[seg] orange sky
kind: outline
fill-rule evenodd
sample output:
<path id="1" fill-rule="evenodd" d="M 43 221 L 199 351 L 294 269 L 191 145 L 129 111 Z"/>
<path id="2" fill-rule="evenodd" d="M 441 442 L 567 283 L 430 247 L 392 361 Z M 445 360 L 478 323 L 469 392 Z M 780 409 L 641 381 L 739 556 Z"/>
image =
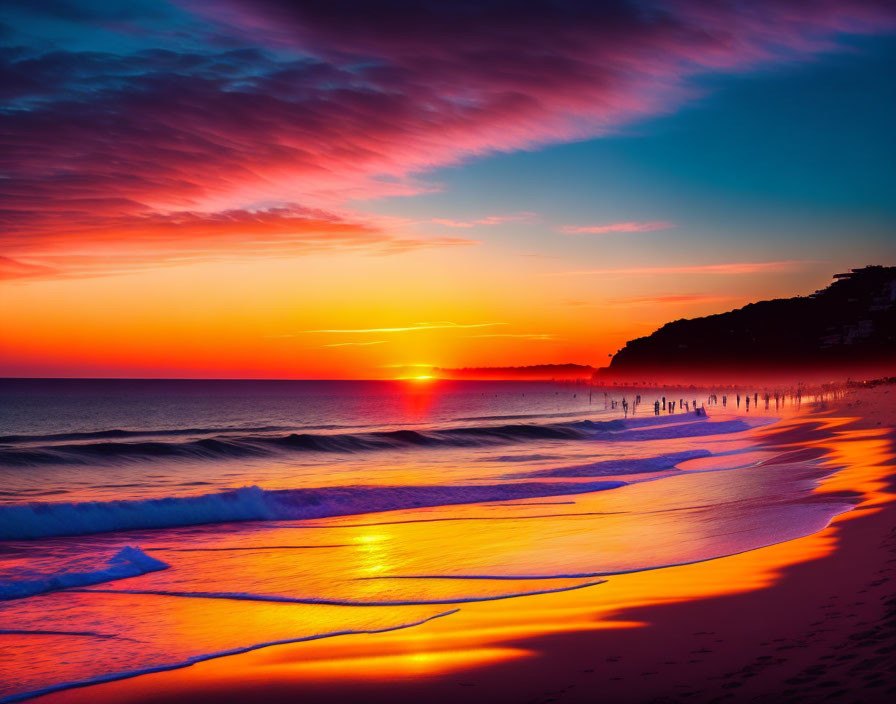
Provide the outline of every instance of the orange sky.
<path id="1" fill-rule="evenodd" d="M 239 377 L 244 378 L 394 378 L 420 372 L 416 365 L 447 367 L 520 365 L 559 362 L 601 365 L 629 338 L 648 333 L 670 318 L 729 309 L 764 290 L 785 289 L 789 275 L 778 273 L 732 273 L 682 274 L 677 270 L 618 275 L 563 273 L 552 260 L 518 257 L 512 268 L 501 265 L 508 255 L 498 251 L 480 251 L 475 259 L 465 247 L 384 256 L 331 254 L 157 267 L 126 274 L 78 278 L 8 281 L 1 288 L 5 322 L 0 333 L 0 361 L 9 376 Z M 691 290 L 696 276 L 707 293 L 695 296 Z"/>
<path id="2" fill-rule="evenodd" d="M 19 3 L 4 16 L 0 73 L 9 77 L 0 118 L 3 152 L 0 199 L 0 376 L 283 378 L 395 378 L 424 368 L 574 363 L 602 366 L 627 341 L 672 320 L 728 310 L 754 300 L 811 293 L 846 268 L 890 263 L 896 210 L 892 196 L 892 82 L 896 13 L 874 0 L 824 3 L 796 14 L 780 2 L 728 3 L 675 2 L 659 14 L 631 4 L 578 3 L 456 6 L 451 3 L 389 8 L 280 15 L 273 3 L 246 2 L 118 4 L 114 8 L 73 0 L 79 10 L 61 14 L 53 4 Z"/>

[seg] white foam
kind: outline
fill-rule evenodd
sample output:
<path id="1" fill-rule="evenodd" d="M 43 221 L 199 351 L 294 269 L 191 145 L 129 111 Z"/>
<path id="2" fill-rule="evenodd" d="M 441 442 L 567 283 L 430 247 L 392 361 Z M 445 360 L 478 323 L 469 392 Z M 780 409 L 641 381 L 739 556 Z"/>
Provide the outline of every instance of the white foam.
<path id="1" fill-rule="evenodd" d="M 78 503 L 56 502 L 0 505 L 0 540 L 16 540 L 128 530 L 151 529 L 242 521 L 301 520 L 427 507 L 507 501 L 586 493 L 621 487 L 627 482 L 606 480 L 583 483 L 510 483 L 481 485 L 415 486 L 361 486 L 274 490 L 266 490 L 253 486 L 198 496 Z M 562 427 L 568 430 L 574 425 L 583 441 L 636 442 L 659 439 L 685 438 L 735 433 L 748 430 L 763 421 L 736 419 L 714 422 L 691 415 L 649 417 L 595 423 L 584 421 Z M 514 426 L 509 429 L 523 435 L 540 432 L 537 426 Z M 499 428 L 494 432 L 507 432 L 508 428 Z"/>
<path id="2" fill-rule="evenodd" d="M 414 508 L 501 501 L 592 492 L 624 486 L 622 481 L 595 481 L 584 483 L 511 483 L 486 485 L 331 487 L 288 490 L 265 490 L 255 486 L 201 496 L 122 501 L 70 503 L 40 503 L 0 506 L 0 539 L 10 540 L 140 529 L 148 529 L 239 521 L 301 520 Z"/>
<path id="3" fill-rule="evenodd" d="M 168 564 L 147 555 L 139 548 L 127 546 L 121 550 L 108 560 L 105 566 L 99 569 L 85 572 L 61 572 L 53 574 L 30 575 L 28 579 L 20 579 L 0 582 L 0 601 L 22 598 L 50 591 L 93 585 L 136 576 L 168 568 Z"/>

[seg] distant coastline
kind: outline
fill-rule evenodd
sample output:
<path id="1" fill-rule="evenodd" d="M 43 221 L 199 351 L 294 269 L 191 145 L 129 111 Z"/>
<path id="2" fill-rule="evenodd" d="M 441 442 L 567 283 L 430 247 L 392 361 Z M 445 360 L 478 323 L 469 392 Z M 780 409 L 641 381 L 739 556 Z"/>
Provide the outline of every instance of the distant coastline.
<path id="1" fill-rule="evenodd" d="M 883 378 L 896 375 L 896 266 L 873 265 L 833 275 L 833 284 L 807 295 L 751 303 L 739 309 L 709 316 L 668 322 L 650 334 L 629 341 L 613 355 L 608 367 L 577 363 L 549 363 L 517 366 L 431 367 L 424 376 L 405 378 L 465 381 L 551 381 L 614 385 L 659 386 L 671 384 L 706 385 L 765 382 L 769 383 L 841 381 Z M 275 382 L 386 381 L 390 379 L 223 378 L 98 377 L 116 381 Z M 97 377 L 0 377 L 0 381 L 35 379 L 53 380 L 74 379 L 92 380 Z"/>
<path id="2" fill-rule="evenodd" d="M 833 275 L 833 284 L 806 296 L 755 302 L 736 310 L 704 317 L 671 321 L 647 336 L 631 340 L 614 355 L 608 367 L 597 368 L 590 365 L 569 363 L 506 367 L 474 367 L 458 369 L 432 369 L 438 378 L 477 380 L 526 380 L 589 381 L 599 384 L 636 384 L 640 386 L 674 383 L 698 384 L 774 382 L 801 380 L 808 382 L 886 377 L 896 373 L 896 267 L 868 266 Z"/>
<path id="3" fill-rule="evenodd" d="M 860 378 L 864 376 L 885 376 L 896 371 L 896 267 L 868 266 L 835 275 L 833 284 L 806 296 L 757 302 L 726 313 L 668 323 L 649 335 L 630 341 L 614 355 L 609 366 L 598 371 L 595 378 L 602 381 L 630 381 L 639 379 L 715 382 L 736 379 L 781 379 L 799 377 L 805 380 Z"/>
<path id="4" fill-rule="evenodd" d="M 596 367 L 580 364 L 567 363 L 563 364 L 544 364 L 524 366 L 451 368 L 433 368 L 433 374 L 439 378 L 459 380 L 561 380 L 566 381 L 571 380 L 590 379 L 598 371 Z"/>

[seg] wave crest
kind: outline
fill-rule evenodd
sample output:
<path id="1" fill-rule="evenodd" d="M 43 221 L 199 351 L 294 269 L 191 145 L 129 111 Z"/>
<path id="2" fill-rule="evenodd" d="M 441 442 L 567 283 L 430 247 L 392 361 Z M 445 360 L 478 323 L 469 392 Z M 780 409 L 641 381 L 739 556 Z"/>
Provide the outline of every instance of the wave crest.
<path id="1" fill-rule="evenodd" d="M 543 483 L 531 482 L 487 485 L 330 487 L 284 490 L 267 490 L 254 486 L 205 495 L 138 500 L 70 503 L 38 503 L 0 506 L 0 540 L 15 540 L 141 529 L 151 529 L 241 521 L 303 520 L 405 509 L 532 498 L 583 493 L 610 489 L 625 485 L 623 481 L 596 481 L 577 483 Z"/>
<path id="2" fill-rule="evenodd" d="M 419 430 L 406 429 L 360 433 L 292 433 L 285 435 L 265 435 L 260 433 L 277 427 L 245 429 L 240 433 L 186 440 L 138 440 L 130 438 L 164 433 L 171 436 L 212 432 L 207 429 L 195 429 L 180 431 L 131 431 L 115 430 L 47 436 L 7 436 L 0 439 L 0 465 L 11 466 L 94 464 L 160 459 L 213 460 L 258 457 L 295 452 L 344 453 L 420 448 L 471 447 L 556 440 L 619 439 L 633 440 L 699 435 L 707 425 L 705 418 L 668 416 L 622 420 L 596 421 L 584 420 L 559 423 L 468 426 Z M 734 432 L 750 427 L 741 421 L 728 421 L 712 425 L 717 432 Z M 40 439 L 46 444 L 35 444 Z"/>

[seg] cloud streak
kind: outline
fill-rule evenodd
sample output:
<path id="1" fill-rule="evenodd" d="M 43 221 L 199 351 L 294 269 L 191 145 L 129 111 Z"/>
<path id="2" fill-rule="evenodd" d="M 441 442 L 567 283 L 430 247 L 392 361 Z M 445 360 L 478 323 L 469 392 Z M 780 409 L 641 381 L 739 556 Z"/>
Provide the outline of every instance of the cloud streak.
<path id="1" fill-rule="evenodd" d="M 356 342 L 349 342 L 331 343 L 323 345 L 323 347 L 336 347 L 359 346 L 370 346 L 382 344 L 387 342 L 383 340 L 378 341 Z"/>
<path id="2" fill-rule="evenodd" d="M 20 261 L 4 256 L 0 256 L 0 280 L 16 279 L 23 278 L 48 277 L 56 276 L 59 272 L 57 270 L 47 266 L 24 261 Z"/>
<path id="3" fill-rule="evenodd" d="M 498 326 L 508 324 L 501 322 L 490 322 L 466 324 L 460 324 L 446 321 L 444 322 L 429 322 L 417 323 L 411 326 L 401 327 L 377 328 L 349 329 L 320 329 L 303 331 L 307 333 L 391 333 L 414 332 L 430 330 L 457 329 L 461 329 L 480 328 Z"/>
<path id="4" fill-rule="evenodd" d="M 810 262 L 790 260 L 788 261 L 748 262 L 695 265 L 654 266 L 638 267 L 608 268 L 555 272 L 546 272 L 543 276 L 612 275 L 623 276 L 664 275 L 740 275 L 770 273 L 789 273 L 800 270 Z"/>
<path id="5" fill-rule="evenodd" d="M 440 218 L 434 218 L 429 221 L 432 223 L 454 228 L 470 228 L 478 226 L 489 226 L 502 225 L 507 223 L 522 222 L 537 222 L 538 218 L 537 214 L 528 212 L 508 215 L 501 215 L 489 216 L 472 220 L 459 220 Z"/>
<path id="6" fill-rule="evenodd" d="M 566 225 L 559 228 L 560 232 L 571 235 L 590 234 L 633 233 L 654 231 L 667 229 L 675 227 L 673 223 L 666 221 L 653 221 L 641 222 L 632 221 L 628 222 L 621 222 L 603 225 L 587 226 L 580 226 Z"/>
<path id="7" fill-rule="evenodd" d="M 649 305 L 687 305 L 731 301 L 731 297 L 718 296 L 695 294 L 681 294 L 677 295 L 641 296 L 612 299 L 608 302 L 612 305 L 630 306 Z"/>
<path id="8" fill-rule="evenodd" d="M 84 215 L 69 203 L 54 211 L 52 205 L 39 209 L 13 204 L 0 219 L 7 222 L 7 229 L 1 238 L 9 253 L 23 252 L 25 256 L 38 245 L 40 249 L 29 264 L 8 257 L 0 266 L 0 278 L 53 276 L 64 270 L 70 275 L 87 275 L 99 272 L 114 273 L 142 267 L 150 263 L 160 264 L 250 256 L 286 256 L 338 250 L 377 254 L 394 254 L 420 249 L 474 244 L 471 240 L 454 237 L 424 237 L 389 233 L 379 223 L 352 220 L 321 209 L 302 208 L 297 206 L 251 210 L 231 210 L 209 213 L 186 211 L 160 213 L 135 211 L 132 205 L 117 204 L 118 211 Z"/>
<path id="9" fill-rule="evenodd" d="M 468 336 L 471 338 L 506 338 L 521 339 L 541 341 L 552 341 L 556 339 L 555 335 L 551 333 L 496 333 L 494 334 L 485 334 Z"/>

